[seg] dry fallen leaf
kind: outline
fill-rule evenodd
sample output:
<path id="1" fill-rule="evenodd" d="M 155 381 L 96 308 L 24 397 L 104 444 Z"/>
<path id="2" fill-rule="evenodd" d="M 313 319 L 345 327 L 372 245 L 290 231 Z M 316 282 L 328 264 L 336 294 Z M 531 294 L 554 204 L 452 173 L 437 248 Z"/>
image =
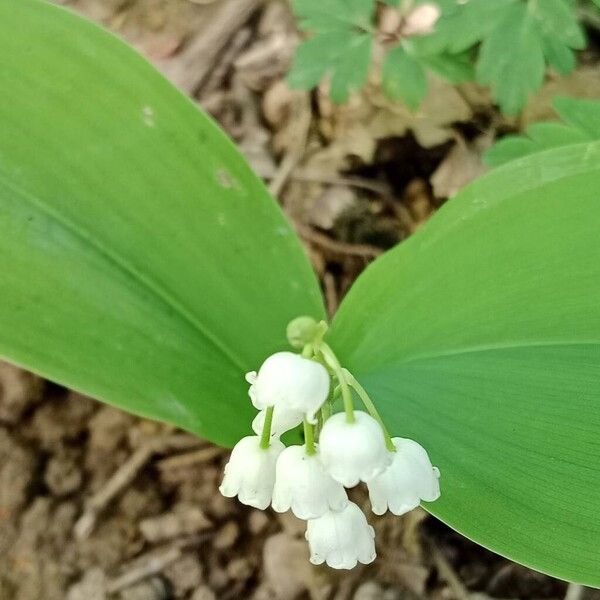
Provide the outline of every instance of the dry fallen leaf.
<path id="1" fill-rule="evenodd" d="M 430 178 L 431 183 L 435 197 L 440 198 L 449 198 L 455 195 L 459 190 L 485 172 L 486 168 L 482 160 L 482 156 L 486 149 L 490 147 L 492 139 L 490 135 L 485 135 L 480 137 L 468 144 L 462 137 L 457 137 L 457 142 L 451 149 Z"/>

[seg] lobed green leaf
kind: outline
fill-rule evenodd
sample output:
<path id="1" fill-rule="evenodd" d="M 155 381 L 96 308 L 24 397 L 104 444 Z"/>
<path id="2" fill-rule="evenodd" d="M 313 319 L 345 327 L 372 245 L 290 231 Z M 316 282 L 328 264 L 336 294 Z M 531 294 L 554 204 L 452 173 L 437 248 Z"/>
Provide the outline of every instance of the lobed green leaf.
<path id="1" fill-rule="evenodd" d="M 510 6 L 502 18 L 482 43 L 477 65 L 477 80 L 491 86 L 495 97 L 503 112 L 510 115 L 517 114 L 524 105 L 530 93 L 540 87 L 544 77 L 545 65 L 543 50 L 535 19 L 531 15 L 526 4 L 520 2 Z"/>
<path id="2" fill-rule="evenodd" d="M 296 0 L 294 7 L 301 27 L 314 35 L 300 44 L 296 52 L 293 64 L 287 78 L 288 84 L 295 89 L 312 89 L 328 74 L 331 78 L 331 99 L 339 103 L 346 101 L 351 93 L 361 88 L 366 81 L 371 60 L 372 36 L 371 29 L 375 0 L 325 0 Z"/>
<path id="3" fill-rule="evenodd" d="M 388 97 L 395 100 L 400 99 L 412 110 L 416 110 L 421 103 L 427 91 L 427 78 L 424 68 L 417 59 L 409 54 L 401 44 L 387 53 L 382 70 L 382 81 L 383 89 Z"/>
<path id="4" fill-rule="evenodd" d="M 553 107 L 564 123 L 536 123 L 528 127 L 524 135 L 510 135 L 501 139 L 491 148 L 486 153 L 484 158 L 487 165 L 493 167 L 498 166 L 512 160 L 526 155 L 556 147 L 588 141 L 600 140 L 600 101 L 586 100 L 564 97 L 556 97 L 553 101 Z"/>

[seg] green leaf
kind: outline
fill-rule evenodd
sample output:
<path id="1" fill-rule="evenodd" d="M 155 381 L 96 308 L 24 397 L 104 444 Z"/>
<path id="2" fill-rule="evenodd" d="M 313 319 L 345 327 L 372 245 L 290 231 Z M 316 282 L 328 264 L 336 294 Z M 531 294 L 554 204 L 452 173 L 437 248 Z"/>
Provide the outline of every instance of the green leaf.
<path id="1" fill-rule="evenodd" d="M 486 164 L 491 167 L 498 166 L 516 158 L 551 148 L 588 141 L 600 140 L 600 101 L 586 100 L 564 97 L 556 97 L 553 101 L 553 107 L 564 123 L 538 123 L 528 126 L 525 135 L 512 135 L 502 138 L 491 148 L 487 151 L 484 157 Z"/>
<path id="2" fill-rule="evenodd" d="M 470 538 L 503 555 L 554 576 L 594 586 L 600 585 L 600 519 L 600 247 L 599 224 L 600 142 L 558 148 L 515 161 L 474 182 L 443 207 L 420 231 L 368 267 L 345 298 L 334 320 L 328 339 L 340 358 L 368 389 L 394 435 L 414 438 L 425 446 L 441 472 L 442 497 L 426 509 Z"/>
<path id="3" fill-rule="evenodd" d="M 416 110 L 422 101 L 427 91 L 427 78 L 424 69 L 417 59 L 412 56 L 400 45 L 388 52 L 385 58 L 382 70 L 382 81 L 383 89 L 387 96 L 394 100 L 401 99 L 411 110 Z"/>
<path id="4" fill-rule="evenodd" d="M 354 36 L 338 60 L 332 74 L 330 95 L 332 100 L 337 103 L 342 103 L 348 100 L 350 94 L 360 89 L 364 84 L 368 76 L 368 72 L 371 60 L 372 39 L 370 35 L 366 34 L 358 36 Z"/>
<path id="5" fill-rule="evenodd" d="M 477 77 L 479 82 L 491 86 L 495 97 L 503 112 L 510 115 L 517 114 L 524 105 L 530 93 L 539 88 L 543 80 L 545 68 L 544 55 L 536 21 L 529 12 L 526 4 L 518 3 L 509 7 L 504 16 L 482 44 L 477 65 Z"/>
<path id="6" fill-rule="evenodd" d="M 355 37 L 350 31 L 333 31 L 310 38 L 298 46 L 296 53 L 293 67 L 289 73 L 287 79 L 288 84 L 294 89 L 310 89 L 316 86 L 320 81 L 343 57 L 346 50 L 354 45 Z"/>
<path id="7" fill-rule="evenodd" d="M 0 355 L 58 382 L 138 414 L 171 422 L 222 444 L 232 444 L 249 430 L 250 406 L 243 372 L 256 367 L 265 355 L 285 346 L 285 325 L 300 313 L 324 316 L 318 285 L 297 238 L 269 194 L 222 131 L 131 49 L 106 32 L 60 8 L 34 0 L 0 3 L 0 242 Z"/>
<path id="8" fill-rule="evenodd" d="M 314 33 L 324 33 L 334 31 L 346 31 L 361 28 L 370 29 L 372 22 L 372 18 L 375 6 L 375 0 L 294 0 L 293 7 L 301 28 Z"/>
<path id="9" fill-rule="evenodd" d="M 562 73 L 568 73 L 576 66 L 573 50 L 585 47 L 585 36 L 576 19 L 574 2 L 563 0 L 494 0 L 471 0 L 459 3 L 455 0 L 438 0 L 442 13 L 434 32 L 430 35 L 410 41 L 418 55 L 435 57 L 443 53 L 459 54 L 481 43 L 477 69 L 477 78 L 480 83 L 491 86 L 502 110 L 508 114 L 516 114 L 522 109 L 529 93 L 540 86 L 547 63 Z"/>
<path id="10" fill-rule="evenodd" d="M 556 97 L 553 102 L 553 107 L 566 124 L 587 134 L 591 140 L 600 139 L 600 100 L 585 100 L 566 97 Z"/>
<path id="11" fill-rule="evenodd" d="M 581 27 L 575 17 L 573 9 L 568 3 L 563 0 L 537 0 L 529 3 L 529 8 L 533 16 L 537 19 L 540 29 L 548 38 L 559 41 L 569 48 L 578 49 L 583 49 L 586 44 L 585 36 Z"/>
<path id="12" fill-rule="evenodd" d="M 419 53 L 426 54 L 439 54 L 445 52 L 458 55 L 481 41 L 494 30 L 499 20 L 503 18 L 510 7 L 521 0 L 470 0 L 466 2 L 458 2 L 454 0 L 439 0 L 435 3 L 441 8 L 441 15 L 432 34 L 414 39 L 410 42 L 419 48 Z M 423 0 L 419 3 L 427 2 L 429 0 Z"/>
<path id="13" fill-rule="evenodd" d="M 435 55 L 421 56 L 417 56 L 421 63 L 427 66 L 438 75 L 451 83 L 457 84 L 472 81 L 475 77 L 475 69 L 470 55 L 467 51 L 460 54 L 450 54 L 444 53 Z"/>
<path id="14" fill-rule="evenodd" d="M 555 38 L 550 36 L 543 36 L 542 41 L 543 51 L 549 65 L 553 67 L 561 74 L 566 74 L 570 72 L 575 68 L 576 64 L 575 56 L 571 49 Z"/>
<path id="15" fill-rule="evenodd" d="M 296 51 L 293 65 L 287 77 L 288 85 L 294 89 L 310 89 L 316 86 L 325 75 L 331 75 L 331 97 L 334 102 L 343 102 L 347 100 L 350 93 L 360 89 L 366 81 L 370 64 L 373 35 L 371 31 L 375 2 L 373 0 L 296 0 L 294 7 L 301 28 L 315 35 L 299 45 Z"/>

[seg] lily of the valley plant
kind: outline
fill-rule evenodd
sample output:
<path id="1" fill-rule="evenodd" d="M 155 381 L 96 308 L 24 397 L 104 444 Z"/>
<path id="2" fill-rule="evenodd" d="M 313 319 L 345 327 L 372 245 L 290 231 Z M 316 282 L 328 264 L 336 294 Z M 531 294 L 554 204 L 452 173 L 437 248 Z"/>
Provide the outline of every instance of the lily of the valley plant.
<path id="1" fill-rule="evenodd" d="M 249 372 L 245 378 L 250 384 L 249 395 L 255 408 L 260 410 L 252 424 L 255 435 L 244 437 L 234 446 L 220 489 L 224 497 L 238 497 L 241 503 L 265 510 L 270 504 L 276 512 L 292 511 L 296 517 L 307 521 L 306 537 L 310 550 L 310 561 L 314 564 L 324 563 L 336 569 L 351 569 L 359 562 L 367 565 L 376 558 L 374 531 L 359 507 L 348 499 L 345 489 L 366 482 L 373 513 L 381 515 L 388 511 L 399 516 L 416 508 L 423 501 L 434 502 L 440 495 L 439 470 L 432 466 L 426 450 L 415 441 L 391 436 L 368 394 L 347 369 L 342 367 L 330 346 L 322 340 L 327 327 L 324 322 L 318 323 L 309 317 L 298 317 L 287 326 L 288 341 L 302 353 L 279 352 L 268 357 L 257 372 Z M 302 423 L 304 428 L 304 444 L 285 447 L 279 436 Z M 343 401 L 343 411 L 332 414 L 332 407 L 339 393 Z M 357 394 L 367 411 L 355 410 L 352 392 Z"/>
<path id="2" fill-rule="evenodd" d="M 221 490 L 256 508 L 290 511 L 306 521 L 311 560 L 342 568 L 373 560 L 375 550 L 370 512 L 402 514 L 419 505 L 480 544 L 523 564 L 574 582 L 600 587 L 600 235 L 600 143 L 594 129 L 598 110 L 584 102 L 560 111 L 565 124 L 531 125 L 529 140 L 513 140 L 495 160 L 508 163 L 479 178 L 443 205 L 421 229 L 371 263 L 346 292 L 325 332 L 326 307 L 319 282 L 295 231 L 258 177 L 216 124 L 123 42 L 64 9 L 42 0 L 0 0 L 0 357 L 54 381 L 138 415 L 166 422 L 233 450 Z M 506 31 L 543 72 L 538 45 L 566 64 L 579 39 L 578 28 L 566 28 L 573 2 L 506 0 L 435 1 L 443 9 L 434 29 L 462 41 L 467 17 L 477 30 L 490 10 L 511 20 L 464 42 L 464 51 L 481 40 L 481 50 L 513 104 L 522 98 L 510 73 L 528 64 L 506 60 Z M 301 0 L 302 26 L 315 34 L 302 47 L 318 51 L 305 57 L 312 86 L 328 69 L 337 85 L 369 64 L 371 1 Z M 345 489 L 361 483 L 368 487 L 371 508 L 364 513 L 349 500 Z M 391 65 L 410 67 L 414 62 L 401 43 Z M 353 27 L 365 7 L 368 13 L 363 33 Z M 427 454 L 442 471 L 442 494 L 438 502 L 438 473 Z M 322 49 L 334 63 L 317 59 Z M 324 5 L 336 8 L 323 20 Z"/>

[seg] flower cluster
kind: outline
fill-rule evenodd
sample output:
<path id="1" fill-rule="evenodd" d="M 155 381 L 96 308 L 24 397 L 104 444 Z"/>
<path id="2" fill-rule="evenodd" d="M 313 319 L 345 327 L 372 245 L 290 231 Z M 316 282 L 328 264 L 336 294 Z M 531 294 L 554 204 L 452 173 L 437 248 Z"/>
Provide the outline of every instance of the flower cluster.
<path id="1" fill-rule="evenodd" d="M 252 424 L 255 435 L 245 437 L 236 444 L 226 467 L 220 491 L 226 497 L 238 497 L 240 502 L 261 509 L 271 506 L 277 512 L 291 511 L 299 518 L 307 521 L 306 537 L 310 551 L 310 561 L 315 564 L 327 563 L 332 568 L 351 569 L 359 562 L 366 564 L 375 559 L 374 531 L 358 506 L 349 500 L 345 489 L 366 482 L 373 512 L 379 516 L 388 510 L 396 515 L 401 515 L 417 507 L 421 501 L 435 501 L 439 496 L 439 470 L 432 465 L 426 451 L 415 440 L 391 438 L 373 403 L 364 389 L 348 371 L 341 366 L 332 350 L 322 339 L 326 326 L 306 317 L 293 320 L 288 329 L 288 339 L 295 348 L 302 349 L 302 353 L 280 352 L 268 357 L 257 372 L 247 373 L 246 379 L 250 385 L 249 396 L 258 413 Z M 284 447 L 280 435 L 304 423 L 304 444 Z M 354 409 L 353 392 L 358 395 L 368 412 Z M 344 411 L 332 414 L 338 395 L 342 398 Z"/>

